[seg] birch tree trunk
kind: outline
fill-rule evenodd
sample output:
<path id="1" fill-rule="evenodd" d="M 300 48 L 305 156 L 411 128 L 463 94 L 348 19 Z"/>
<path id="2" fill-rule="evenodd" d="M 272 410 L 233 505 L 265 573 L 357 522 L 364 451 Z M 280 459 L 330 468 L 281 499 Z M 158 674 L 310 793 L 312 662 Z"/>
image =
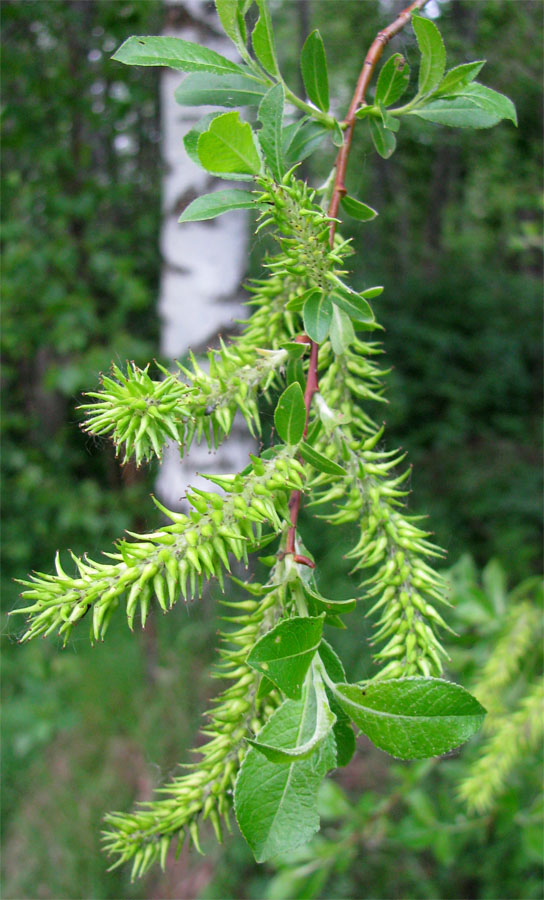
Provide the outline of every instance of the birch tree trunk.
<path id="1" fill-rule="evenodd" d="M 182 108 L 175 103 L 174 92 L 184 75 L 168 69 L 161 69 L 161 110 L 162 150 L 164 170 L 162 197 L 163 213 L 161 236 L 162 269 L 159 302 L 161 326 L 161 353 L 169 358 L 182 360 L 190 348 L 196 355 L 205 354 L 208 347 L 216 345 L 219 334 L 228 335 L 236 329 L 235 319 L 244 317 L 241 287 L 247 260 L 247 213 L 243 211 L 232 212 L 209 222 L 178 224 L 179 215 L 195 197 L 214 189 L 214 179 L 192 162 L 184 151 L 183 137 L 198 120 L 210 110 L 206 107 Z M 212 455 L 206 445 L 193 445 L 189 457 L 180 461 L 178 447 L 172 446 L 167 449 L 157 480 L 157 493 L 170 508 L 179 508 L 188 484 L 210 487 L 208 483 L 197 477 L 196 472 L 237 472 L 246 465 L 252 442 L 242 422 L 235 421 L 230 438 Z M 166 0 L 166 21 L 164 33 L 206 45 L 225 56 L 235 59 L 235 51 L 228 39 L 216 29 L 217 20 L 213 5 L 205 0 L 185 0 L 181 2 Z"/>

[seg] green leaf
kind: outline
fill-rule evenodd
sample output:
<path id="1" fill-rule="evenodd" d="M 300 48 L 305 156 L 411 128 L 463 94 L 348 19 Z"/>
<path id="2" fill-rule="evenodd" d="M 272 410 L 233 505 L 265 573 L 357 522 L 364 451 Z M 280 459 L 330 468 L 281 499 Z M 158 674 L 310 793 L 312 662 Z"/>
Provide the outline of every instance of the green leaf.
<path id="1" fill-rule="evenodd" d="M 460 96 L 449 99 L 443 99 L 432 101 L 423 107 L 412 110 L 409 114 L 433 123 L 451 127 L 487 128 L 498 124 L 501 117 L 480 107 L 469 97 Z"/>
<path id="2" fill-rule="evenodd" d="M 302 310 L 307 299 L 315 294 L 321 294 L 318 288 L 313 287 L 298 295 L 293 296 L 285 305 L 285 309 L 292 311 L 298 312 Z"/>
<path id="3" fill-rule="evenodd" d="M 318 471 L 330 474 L 341 475 L 345 475 L 346 471 L 343 467 L 317 451 L 306 442 L 301 442 L 299 449 L 301 457 Z"/>
<path id="4" fill-rule="evenodd" d="M 295 747 L 287 748 L 258 740 L 248 739 L 249 743 L 263 754 L 267 759 L 277 763 L 286 763 L 307 758 L 314 754 L 330 733 L 336 721 L 336 717 L 331 711 L 329 703 L 321 677 L 317 671 L 313 675 L 313 682 L 305 685 L 304 694 L 310 691 L 315 693 L 315 712 L 314 731 L 304 743 L 298 743 Z M 288 700 L 284 703 L 292 703 L 292 700 Z"/>
<path id="5" fill-rule="evenodd" d="M 249 665 L 266 676 L 289 698 L 296 699 L 300 697 L 305 677 L 320 643 L 323 627 L 323 617 L 295 617 L 281 620 L 273 629 L 265 634 L 253 647 L 247 659 Z"/>
<path id="6" fill-rule="evenodd" d="M 382 103 L 378 104 L 381 118 L 384 128 L 390 131 L 394 132 L 398 132 L 400 128 L 400 123 L 399 119 L 389 113 Z"/>
<path id="7" fill-rule="evenodd" d="M 418 85 L 418 94 L 426 94 L 433 90 L 440 82 L 444 74 L 446 62 L 446 52 L 442 37 L 436 25 L 430 20 L 421 16 L 412 16 L 412 23 L 421 55 Z"/>
<path id="8" fill-rule="evenodd" d="M 284 91 L 282 83 L 278 83 L 269 89 L 263 98 L 258 111 L 258 117 L 263 126 L 257 135 L 267 163 L 276 181 L 280 181 L 285 170 L 282 153 L 282 131 L 284 100 Z"/>
<path id="9" fill-rule="evenodd" d="M 448 94 L 453 94 L 461 92 L 463 88 L 476 78 L 486 62 L 486 60 L 462 64 L 453 68 L 447 72 L 434 93 L 432 97 Z"/>
<path id="10" fill-rule="evenodd" d="M 194 43 L 176 37 L 166 36 L 132 36 L 125 41 L 113 56 L 113 60 L 129 65 L 152 66 L 164 66 L 189 72 L 207 71 L 219 75 L 230 73 L 236 73 L 243 74 L 243 69 L 238 65 L 212 50 Z"/>
<path id="11" fill-rule="evenodd" d="M 312 154 L 329 132 L 327 127 L 312 120 L 302 119 L 283 128 L 283 150 L 285 162 L 287 169 L 302 161 Z"/>
<path id="12" fill-rule="evenodd" d="M 345 212 L 353 218 L 362 221 L 370 221 L 378 215 L 377 211 L 371 207 L 348 195 L 345 195 L 341 201 L 341 205 Z"/>
<path id="13" fill-rule="evenodd" d="M 517 115 L 515 107 L 512 101 L 506 96 L 492 89 L 477 82 L 473 82 L 463 89 L 463 96 L 469 98 L 486 112 L 497 115 L 500 119 L 510 120 L 517 126 Z"/>
<path id="14" fill-rule="evenodd" d="M 224 31 L 243 55 L 246 48 L 247 36 L 243 12 L 240 8 L 239 0 L 215 0 L 216 9 Z"/>
<path id="15" fill-rule="evenodd" d="M 220 112 L 214 112 L 208 114 L 198 121 L 185 135 L 183 139 L 185 149 L 188 155 L 193 162 L 200 167 L 202 167 L 197 151 L 198 139 L 208 128 L 211 122 L 221 114 Z"/>
<path id="16" fill-rule="evenodd" d="M 288 351 L 289 357 L 291 359 L 300 359 L 304 355 L 307 350 L 308 346 L 306 343 L 302 343 L 293 341 L 286 341 L 280 344 L 280 349 L 284 349 Z"/>
<path id="17" fill-rule="evenodd" d="M 300 65 L 304 84 L 308 97 L 312 103 L 325 113 L 329 110 L 329 96 L 328 73 L 325 50 L 321 36 L 318 30 L 314 30 L 307 38 L 302 49 Z"/>
<path id="18" fill-rule="evenodd" d="M 260 14 L 252 35 L 252 43 L 255 54 L 257 58 L 267 72 L 275 76 L 279 76 L 279 71 L 276 54 L 272 24 L 269 9 L 266 0 L 256 0 Z"/>
<path id="19" fill-rule="evenodd" d="M 336 716 L 336 720 L 333 729 L 336 744 L 337 766 L 342 767 L 347 765 L 353 756 L 356 746 L 355 736 L 350 718 L 344 711 L 334 696 L 333 692 L 326 689 L 331 709 Z M 323 639 L 319 649 L 319 655 L 327 674 L 332 681 L 338 683 L 346 682 L 346 678 L 342 663 L 333 648 Z"/>
<path id="20" fill-rule="evenodd" d="M 247 209 L 256 206 L 256 195 L 248 191 L 232 189 L 228 189 L 204 195 L 196 199 L 187 206 L 177 222 L 189 222 L 207 220 L 236 209 Z"/>
<path id="21" fill-rule="evenodd" d="M 328 614 L 341 615 L 354 611 L 357 603 L 356 599 L 351 598 L 343 600 L 331 600 L 322 596 L 317 589 L 303 583 L 303 589 L 307 598 L 311 603 L 316 615 L 324 613 Z"/>
<path id="22" fill-rule="evenodd" d="M 221 76 L 204 73 L 194 73 L 185 77 L 175 91 L 175 99 L 181 106 L 197 106 L 210 105 L 230 108 L 251 105 L 257 105 L 261 102 L 266 90 L 266 86 L 243 75 L 231 73 Z"/>
<path id="23" fill-rule="evenodd" d="M 261 162 L 255 141 L 253 133 L 248 123 L 242 122 L 238 112 L 229 112 L 214 118 L 211 122 L 207 131 L 200 135 L 198 139 L 197 148 L 198 155 L 201 165 L 210 172 L 230 173 L 253 175 L 258 174 L 261 169 Z"/>
<path id="24" fill-rule="evenodd" d="M 382 122 L 375 118 L 370 118 L 369 122 L 372 139 L 376 150 L 382 158 L 387 159 L 391 157 L 395 150 L 396 146 L 396 139 L 394 134 L 390 130 L 385 129 Z"/>
<path id="25" fill-rule="evenodd" d="M 305 331 L 310 338 L 317 343 L 322 343 L 328 335 L 330 325 L 332 318 L 332 305 L 330 299 L 324 293 L 318 292 L 312 294 L 305 302 L 303 309 L 303 319 Z"/>
<path id="26" fill-rule="evenodd" d="M 483 707 L 461 686 L 438 679 L 413 677 L 372 682 L 362 687 L 355 685 L 336 685 L 335 690 L 336 697 L 346 712 L 360 729 L 371 739 L 376 746 L 394 756 L 403 759 L 426 758 L 443 754 L 463 743 L 481 727 L 485 714 Z"/>
<path id="27" fill-rule="evenodd" d="M 396 53 L 388 59 L 381 69 L 378 77 L 376 89 L 375 100 L 376 104 L 382 103 L 386 107 L 395 103 L 404 93 L 408 86 L 410 73 L 410 69 L 404 57 L 400 53 Z"/>
<path id="28" fill-rule="evenodd" d="M 236 818 L 241 831 L 252 850 L 257 861 L 261 862 L 306 843 L 319 828 L 319 817 L 317 809 L 317 793 L 320 784 L 329 769 L 336 765 L 336 755 L 333 736 L 329 735 L 310 758 L 279 765 L 267 759 L 256 749 L 250 748 L 243 761 L 236 781 L 234 799 Z M 306 691 L 302 700 L 286 702 L 276 710 L 258 735 L 260 742 L 288 749 L 296 748 L 310 739 L 315 730 L 316 710 L 315 691 Z"/>
<path id="29" fill-rule="evenodd" d="M 331 133 L 332 131 L 331 137 L 333 144 L 337 147 L 342 147 L 344 140 L 344 136 L 343 131 L 339 122 L 335 119 L 332 124 Z"/>
<path id="30" fill-rule="evenodd" d="M 365 322 L 374 321 L 374 314 L 366 298 L 360 293 L 356 293 L 339 281 L 335 280 L 333 283 L 333 292 L 331 296 L 332 301 L 352 319 Z"/>
<path id="31" fill-rule="evenodd" d="M 301 360 L 292 358 L 288 360 L 286 372 L 286 380 L 288 385 L 295 383 L 299 383 L 303 391 L 305 387 L 305 381 L 304 368 Z"/>
<path id="32" fill-rule="evenodd" d="M 278 401 L 274 415 L 274 424 L 279 437 L 288 444 L 298 444 L 303 436 L 306 420 L 306 409 L 302 389 L 298 383 L 293 383 L 283 392 Z"/>
<path id="33" fill-rule="evenodd" d="M 343 354 L 355 340 L 355 331 L 350 316 L 345 312 L 336 304 L 333 305 L 333 315 L 330 330 L 330 339 L 333 352 L 337 355 Z"/>

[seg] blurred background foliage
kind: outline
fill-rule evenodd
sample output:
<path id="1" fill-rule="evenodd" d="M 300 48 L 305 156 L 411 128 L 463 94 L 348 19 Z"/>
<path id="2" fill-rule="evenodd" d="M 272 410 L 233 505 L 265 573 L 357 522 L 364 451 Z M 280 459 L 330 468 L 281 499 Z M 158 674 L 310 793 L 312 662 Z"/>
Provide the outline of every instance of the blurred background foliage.
<path id="1" fill-rule="evenodd" d="M 349 190 L 379 210 L 380 218 L 354 233 L 354 283 L 386 285 L 375 311 L 385 328 L 390 403 L 376 412 L 387 420 L 389 444 L 405 446 L 414 465 L 411 507 L 428 512 L 439 542 L 449 550 L 455 605 L 449 617 L 460 638 L 451 642 L 449 676 L 474 687 L 508 624 L 509 611 L 520 598 L 538 610 L 541 565 L 540 472 L 541 120 L 540 0 L 445 0 L 435 7 L 452 64 L 485 57 L 484 82 L 514 98 L 520 125 L 467 134 L 420 123 L 403 125 L 398 152 L 386 163 L 356 136 L 349 172 Z M 540 897 L 542 836 L 538 752 L 525 751 L 486 811 L 469 814 L 458 789 L 485 748 L 486 735 L 441 764 L 396 765 L 363 742 L 353 763 L 327 786 L 322 797 L 323 831 L 307 849 L 273 867 L 257 868 L 237 837 L 203 859 L 187 856 L 133 886 L 124 871 L 108 874 L 98 848 L 101 815 L 144 798 L 184 760 L 212 687 L 207 674 L 218 624 L 214 596 L 201 603 L 152 620 L 145 632 L 132 636 L 122 624 L 112 628 L 106 645 L 90 648 L 83 630 L 61 654 L 52 641 L 18 648 L 16 624 L 4 620 L 3 895 L 7 898 L 253 898 Z M 17 604 L 16 578 L 33 568 L 49 571 L 57 547 L 94 552 L 108 547 L 124 528 L 146 527 L 153 473 L 120 468 L 108 443 L 93 443 L 79 431 L 76 405 L 112 360 L 144 363 L 156 355 L 161 170 L 158 72 L 115 65 L 110 54 L 131 33 L 159 33 L 165 17 L 160 0 L 35 0 L 2 3 L 4 112 L 3 165 L 3 615 Z M 273 9 L 287 81 L 297 87 L 296 55 L 304 34 L 318 26 L 324 35 L 338 115 L 346 109 L 362 55 L 375 33 L 403 5 L 389 0 L 276 0 Z M 343 556 L 350 530 L 331 535 L 305 518 L 305 540 L 323 561 L 324 589 L 349 591 Z M 348 659 L 353 680 L 371 672 L 364 643 L 372 628 L 360 615 L 349 631 L 330 635 Z M 542 662 L 537 630 L 504 697 L 503 716 L 515 709 Z M 318 179 L 332 164 L 329 147 L 307 164 L 306 175 Z M 406 30 L 393 48 L 412 58 L 414 37 Z M 256 242 L 251 261 L 256 267 L 265 242 Z"/>

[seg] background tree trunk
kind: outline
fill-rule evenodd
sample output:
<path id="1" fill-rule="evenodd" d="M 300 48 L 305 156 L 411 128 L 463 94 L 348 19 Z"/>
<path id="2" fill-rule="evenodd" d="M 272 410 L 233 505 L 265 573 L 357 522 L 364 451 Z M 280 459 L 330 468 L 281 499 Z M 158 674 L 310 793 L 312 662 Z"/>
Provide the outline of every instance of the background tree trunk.
<path id="1" fill-rule="evenodd" d="M 235 319 L 244 317 L 241 289 L 247 258 L 247 214 L 243 211 L 230 213 L 210 222 L 178 224 L 179 215 L 194 198 L 214 189 L 214 179 L 192 162 L 184 151 L 183 136 L 209 109 L 204 107 L 182 108 L 175 103 L 174 90 L 184 76 L 172 70 L 162 69 L 161 76 L 162 151 L 164 168 L 162 196 L 163 216 L 161 235 L 162 268 L 159 301 L 159 313 L 161 321 L 161 354 L 181 361 L 190 349 L 198 355 L 215 345 L 220 334 L 227 335 L 235 329 Z M 188 484 L 198 485 L 197 471 L 234 472 L 245 467 L 252 443 L 243 422 L 235 422 L 230 439 L 212 456 L 205 445 L 194 445 L 188 458 L 180 460 L 177 446 L 168 447 L 157 480 L 157 492 L 167 505 L 178 508 Z M 233 58 L 234 50 L 227 38 L 216 30 L 217 19 L 213 5 L 199 0 L 184 0 L 184 2 L 167 2 L 164 33 L 206 45 L 225 56 Z"/>

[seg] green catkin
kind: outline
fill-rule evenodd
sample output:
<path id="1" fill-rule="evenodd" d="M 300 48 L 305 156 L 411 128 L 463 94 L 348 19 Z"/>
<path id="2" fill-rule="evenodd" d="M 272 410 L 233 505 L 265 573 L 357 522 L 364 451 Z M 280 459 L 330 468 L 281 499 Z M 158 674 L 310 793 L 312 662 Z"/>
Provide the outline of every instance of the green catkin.
<path id="1" fill-rule="evenodd" d="M 199 850 L 199 826 L 209 819 L 218 840 L 222 841 L 224 826 L 230 831 L 229 814 L 236 775 L 247 746 L 245 739 L 260 728 L 277 704 L 277 694 L 260 697 L 257 690 L 262 677 L 246 663 L 246 659 L 255 642 L 274 625 L 287 606 L 282 562 L 271 573 L 271 583 L 279 582 L 272 590 L 256 584 L 248 584 L 251 595 L 260 597 L 254 602 L 242 601 L 229 603 L 239 613 L 228 620 L 234 624 L 230 631 L 221 632 L 220 661 L 213 670 L 214 677 L 233 681 L 214 703 L 206 715 L 207 721 L 202 731 L 209 739 L 194 752 L 200 755 L 199 761 L 184 767 L 190 771 L 177 777 L 159 790 L 166 798 L 141 804 L 130 814 L 114 813 L 107 816 L 105 821 L 104 846 L 115 860 L 112 869 L 126 862 L 132 862 L 132 877 L 141 876 L 158 860 L 163 866 L 172 839 L 183 842 L 188 837 Z"/>

